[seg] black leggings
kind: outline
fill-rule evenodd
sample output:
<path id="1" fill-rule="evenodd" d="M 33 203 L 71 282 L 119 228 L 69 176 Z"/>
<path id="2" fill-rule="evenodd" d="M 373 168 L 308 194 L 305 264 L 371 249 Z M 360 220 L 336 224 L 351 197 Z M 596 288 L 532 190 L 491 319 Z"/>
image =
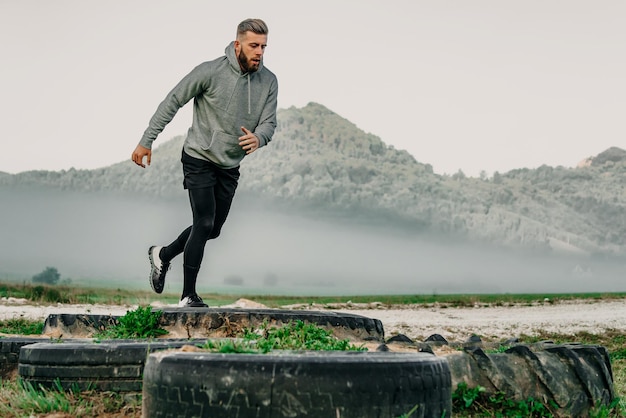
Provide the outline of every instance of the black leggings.
<path id="1" fill-rule="evenodd" d="M 188 189 L 189 199 L 193 218 L 192 225 L 184 230 L 171 244 L 161 250 L 160 257 L 162 261 L 168 263 L 179 254 L 184 253 L 183 259 L 184 269 L 184 282 L 183 297 L 195 292 L 197 275 L 202 261 L 206 242 L 219 236 L 223 225 L 228 215 L 237 185 L 239 176 L 238 168 L 224 170 L 208 162 L 193 158 L 184 153 L 182 158 L 185 177 L 185 185 Z"/>
<path id="2" fill-rule="evenodd" d="M 185 266 L 199 269 L 203 258 L 206 241 L 216 238 L 220 235 L 222 227 L 226 220 L 231 206 L 232 198 L 228 199 L 216 199 L 214 188 L 188 189 L 193 219 L 192 225 L 185 229 L 171 244 L 164 248 L 161 254 L 161 258 L 164 262 L 168 262 L 178 255 L 184 252 L 184 257 L 183 262 Z"/>

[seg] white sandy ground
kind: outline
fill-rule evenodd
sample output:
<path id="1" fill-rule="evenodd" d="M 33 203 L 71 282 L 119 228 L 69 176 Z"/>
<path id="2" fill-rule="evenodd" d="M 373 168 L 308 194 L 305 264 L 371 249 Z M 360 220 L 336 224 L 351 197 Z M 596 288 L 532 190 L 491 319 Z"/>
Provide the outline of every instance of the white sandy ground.
<path id="1" fill-rule="evenodd" d="M 451 341 L 464 341 L 474 334 L 479 335 L 488 341 L 498 341 L 523 335 L 536 335 L 540 330 L 570 335 L 580 331 L 595 333 L 602 333 L 608 330 L 617 330 L 626 331 L 626 299 L 565 301 L 552 303 L 546 300 L 532 305 L 491 306 L 481 305 L 460 308 L 437 305 L 401 305 L 387 306 L 379 303 L 361 304 L 346 303 L 333 305 L 296 305 L 283 308 L 294 309 L 319 310 L 343 312 L 378 319 L 383 323 L 386 338 L 397 334 L 403 334 L 416 341 L 422 341 L 432 334 L 439 334 Z M 0 302 L 0 321 L 11 318 L 44 319 L 50 314 L 88 314 L 123 315 L 137 306 L 95 305 L 32 305 L 22 299 L 3 298 Z M 243 299 L 225 307 L 258 308 L 263 306 L 251 301 Z M 154 304 L 155 308 L 161 308 L 165 305 Z"/>
<path id="2" fill-rule="evenodd" d="M 350 310 L 345 312 L 362 315 L 381 320 L 383 324 L 386 338 L 396 334 L 403 334 L 417 341 L 423 341 L 432 334 L 439 334 L 451 341 L 465 341 L 474 334 L 481 336 L 484 340 L 499 341 L 524 335 L 536 335 L 541 331 L 554 332 L 569 335 L 582 331 L 599 334 L 611 329 L 626 331 L 626 299 L 596 302 L 589 301 L 563 302 L 554 304 L 544 303 L 531 306 L 523 306 L 519 305 L 506 307 L 490 306 L 477 306 L 468 308 L 412 306 L 401 309 L 381 310 Z"/>

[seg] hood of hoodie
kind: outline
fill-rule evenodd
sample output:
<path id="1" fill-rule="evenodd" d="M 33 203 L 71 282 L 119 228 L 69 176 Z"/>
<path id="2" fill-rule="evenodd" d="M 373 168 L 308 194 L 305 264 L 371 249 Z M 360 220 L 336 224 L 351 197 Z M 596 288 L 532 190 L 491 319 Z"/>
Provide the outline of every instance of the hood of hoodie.
<path id="1" fill-rule="evenodd" d="M 225 48 L 225 54 L 230 64 L 234 71 L 242 75 L 247 74 L 255 74 L 253 73 L 245 73 L 243 72 L 239 63 L 238 58 L 235 51 L 234 41 L 230 41 L 232 42 Z M 263 61 L 262 57 L 259 66 L 257 72 L 261 71 L 263 67 Z"/>

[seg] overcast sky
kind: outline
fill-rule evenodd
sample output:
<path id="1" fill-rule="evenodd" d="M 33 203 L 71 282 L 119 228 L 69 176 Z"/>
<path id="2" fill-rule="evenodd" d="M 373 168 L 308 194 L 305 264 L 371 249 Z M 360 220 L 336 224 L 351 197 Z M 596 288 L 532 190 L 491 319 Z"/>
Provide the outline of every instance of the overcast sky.
<path id="1" fill-rule="evenodd" d="M 264 62 L 279 78 L 279 108 L 301 107 L 312 101 L 320 103 L 396 148 L 408 150 L 420 162 L 432 164 L 435 172 L 452 174 L 460 169 L 469 175 L 544 165 L 574 166 L 584 158 L 600 153 L 611 146 L 626 148 L 626 0 L 533 0 L 369 1 L 365 0 L 265 1 L 240 0 L 236 2 L 137 0 L 130 1 L 46 0 L 0 0 L 0 171 L 13 173 L 34 169 L 96 168 L 129 159 L 153 112 L 170 89 L 197 64 L 223 55 L 224 47 L 234 38 L 236 25 L 246 17 L 262 17 L 271 28 Z M 191 118 L 191 104 L 182 109 L 156 143 L 186 132 Z"/>

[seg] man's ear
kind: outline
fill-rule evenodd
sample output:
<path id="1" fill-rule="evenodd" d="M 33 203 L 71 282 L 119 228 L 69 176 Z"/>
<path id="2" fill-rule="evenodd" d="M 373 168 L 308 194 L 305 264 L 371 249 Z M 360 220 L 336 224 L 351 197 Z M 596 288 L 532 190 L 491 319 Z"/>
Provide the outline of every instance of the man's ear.
<path id="1" fill-rule="evenodd" d="M 241 45 L 240 41 L 239 40 L 235 40 L 234 43 L 234 47 L 237 54 L 238 55 L 240 51 Z"/>

